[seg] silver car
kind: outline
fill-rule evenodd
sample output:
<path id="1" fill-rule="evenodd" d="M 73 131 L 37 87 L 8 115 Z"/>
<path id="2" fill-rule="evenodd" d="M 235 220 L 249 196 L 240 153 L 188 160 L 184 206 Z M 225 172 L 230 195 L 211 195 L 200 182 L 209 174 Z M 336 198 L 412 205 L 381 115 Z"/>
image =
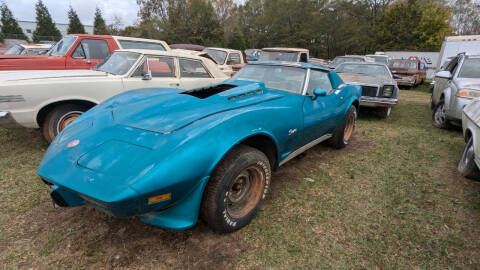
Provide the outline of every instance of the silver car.
<path id="1" fill-rule="evenodd" d="M 473 56 L 462 53 L 453 58 L 444 70 L 438 72 L 435 76 L 435 83 L 431 98 L 430 107 L 432 110 L 432 119 L 434 126 L 444 129 L 448 129 L 453 124 L 459 124 L 462 118 L 462 111 L 465 106 L 470 103 L 473 98 L 480 97 L 480 55 Z"/>
<path id="2" fill-rule="evenodd" d="M 393 106 L 398 103 L 398 97 L 399 89 L 395 80 L 387 65 L 381 63 L 357 62 L 347 62 L 339 65 L 335 70 L 345 83 L 362 86 L 362 95 L 360 101 L 361 106 L 378 108 L 384 118 L 389 117 Z"/>
<path id="3" fill-rule="evenodd" d="M 462 114 L 462 124 L 463 132 L 466 144 L 465 148 L 460 161 L 458 167 L 459 172 L 464 176 L 471 179 L 480 180 L 480 173 L 479 169 L 480 159 L 480 99 L 474 99 L 471 103 L 466 106 L 465 107 Z"/>

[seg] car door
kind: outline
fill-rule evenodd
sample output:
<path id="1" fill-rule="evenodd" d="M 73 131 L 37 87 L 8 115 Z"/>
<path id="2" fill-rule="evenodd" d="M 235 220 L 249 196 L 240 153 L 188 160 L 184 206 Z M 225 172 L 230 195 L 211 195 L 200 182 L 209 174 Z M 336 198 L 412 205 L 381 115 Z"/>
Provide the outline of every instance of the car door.
<path id="1" fill-rule="evenodd" d="M 175 61 L 175 57 L 159 56 L 145 56 L 132 74 L 128 77 L 123 79 L 123 82 L 125 90 L 154 87 L 167 88 L 179 88 L 180 86 L 179 80 L 176 74 Z M 151 71 L 151 78 L 147 78 L 148 71 Z"/>
<path id="2" fill-rule="evenodd" d="M 102 39 L 83 39 L 78 43 L 71 56 L 67 57 L 66 65 L 68 69 L 91 69 L 108 57 L 110 55 L 110 51 L 108 45 L 106 41 Z"/>
<path id="3" fill-rule="evenodd" d="M 331 134 L 341 120 L 342 112 L 345 111 L 346 93 L 340 89 L 334 89 L 330 79 L 329 72 L 321 70 L 317 70 L 311 69 L 306 94 L 303 105 L 304 121 L 304 144 L 308 143 L 327 134 Z M 327 92 L 326 96 L 315 97 L 312 92 L 317 88 L 323 89 Z"/>
<path id="4" fill-rule="evenodd" d="M 446 89 L 447 88 L 451 81 L 451 79 L 444 78 L 435 76 L 435 82 L 433 94 L 433 100 L 437 105 L 439 101 L 442 94 L 445 88 Z M 445 70 L 450 72 L 453 77 L 453 73 L 457 66 L 458 65 L 459 57 L 455 57 L 455 58 L 451 60 L 449 64 L 445 67 Z"/>
<path id="5" fill-rule="evenodd" d="M 191 89 L 200 87 L 204 87 L 215 83 L 213 76 L 208 72 L 207 68 L 203 65 L 202 61 L 193 59 L 183 58 L 178 58 L 179 68 L 179 77 L 180 75 L 179 83 L 180 83 L 179 87 L 183 89 Z"/>

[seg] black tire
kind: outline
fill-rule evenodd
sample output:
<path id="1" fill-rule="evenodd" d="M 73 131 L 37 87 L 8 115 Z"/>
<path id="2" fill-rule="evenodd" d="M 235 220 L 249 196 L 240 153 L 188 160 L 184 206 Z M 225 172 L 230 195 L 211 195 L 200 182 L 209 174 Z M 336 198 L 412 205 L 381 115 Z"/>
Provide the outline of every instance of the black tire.
<path id="1" fill-rule="evenodd" d="M 391 106 L 387 107 L 383 107 L 379 109 L 380 116 L 383 118 L 389 118 L 391 114 L 392 108 Z"/>
<path id="2" fill-rule="evenodd" d="M 42 132 L 45 139 L 50 143 L 56 137 L 58 133 L 62 130 L 75 119 L 89 108 L 81 105 L 75 104 L 64 104 L 56 107 L 48 113 L 42 126 Z"/>
<path id="3" fill-rule="evenodd" d="M 480 180 L 480 172 L 474 160 L 475 156 L 473 142 L 473 138 L 474 137 L 470 138 L 466 145 L 464 150 L 460 161 L 458 165 L 458 170 L 462 175 L 462 176 L 475 180 Z"/>
<path id="4" fill-rule="evenodd" d="M 212 174 L 203 196 L 200 214 L 202 219 L 215 231 L 221 233 L 226 233 L 235 231 L 247 225 L 256 215 L 260 205 L 265 198 L 270 185 L 271 171 L 269 160 L 264 153 L 254 148 L 243 145 L 239 145 L 230 151 L 217 166 Z"/>
<path id="5" fill-rule="evenodd" d="M 338 149 L 343 148 L 349 144 L 355 128 L 357 117 L 357 112 L 356 108 L 353 104 L 347 112 L 345 117 L 341 125 L 337 127 L 333 135 L 329 140 L 329 142 L 333 148 Z"/>
<path id="6" fill-rule="evenodd" d="M 445 104 L 443 99 L 436 104 L 432 114 L 432 121 L 434 126 L 441 129 L 450 129 L 451 127 L 451 123 L 450 125 L 449 121 L 446 116 L 445 109 Z"/>

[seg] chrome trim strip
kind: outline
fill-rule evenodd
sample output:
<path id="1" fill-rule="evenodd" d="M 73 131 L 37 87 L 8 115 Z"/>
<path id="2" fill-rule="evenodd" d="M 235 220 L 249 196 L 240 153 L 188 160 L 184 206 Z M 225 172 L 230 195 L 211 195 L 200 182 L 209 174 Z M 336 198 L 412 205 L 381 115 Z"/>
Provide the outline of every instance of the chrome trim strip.
<path id="1" fill-rule="evenodd" d="M 292 159 L 305 151 L 322 142 L 332 137 L 332 134 L 326 134 L 314 140 L 299 148 L 291 153 L 285 158 L 280 162 L 279 166 L 281 166 Z"/>
<path id="2" fill-rule="evenodd" d="M 305 77 L 304 87 L 302 91 L 302 95 L 304 95 L 305 96 L 307 92 L 308 86 L 308 85 L 310 78 L 311 69 L 309 67 L 307 70 L 307 73 Z"/>
<path id="3" fill-rule="evenodd" d="M 394 98 L 390 98 L 372 97 L 362 96 L 360 99 L 360 103 L 365 102 L 377 103 L 392 104 L 396 104 L 398 103 L 398 99 Z"/>
<path id="4" fill-rule="evenodd" d="M 4 96 L 0 96 L 0 103 L 3 102 L 24 102 L 25 100 L 23 96 L 21 95 L 8 95 Z"/>

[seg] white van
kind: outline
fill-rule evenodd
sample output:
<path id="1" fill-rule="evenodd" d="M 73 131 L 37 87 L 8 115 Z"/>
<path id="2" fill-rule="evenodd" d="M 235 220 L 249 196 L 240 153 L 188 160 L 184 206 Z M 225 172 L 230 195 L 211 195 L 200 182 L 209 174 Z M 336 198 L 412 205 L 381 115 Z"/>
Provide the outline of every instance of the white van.
<path id="1" fill-rule="evenodd" d="M 441 69 L 440 68 L 449 57 L 455 57 L 459 53 L 464 52 L 471 55 L 480 55 L 480 35 L 469 35 L 467 36 L 452 36 L 446 37 L 442 45 L 441 49 L 437 63 L 437 70 Z"/>

